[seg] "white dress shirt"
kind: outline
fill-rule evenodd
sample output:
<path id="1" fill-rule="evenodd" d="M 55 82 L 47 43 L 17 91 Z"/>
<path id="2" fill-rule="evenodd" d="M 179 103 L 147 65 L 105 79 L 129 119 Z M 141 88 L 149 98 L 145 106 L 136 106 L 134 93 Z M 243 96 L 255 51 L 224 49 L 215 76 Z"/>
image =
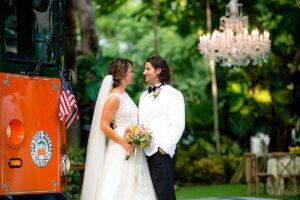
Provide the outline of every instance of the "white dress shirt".
<path id="1" fill-rule="evenodd" d="M 153 140 L 150 147 L 146 148 L 145 152 L 147 156 L 150 156 L 157 152 L 159 147 L 168 154 L 172 157 L 175 153 L 176 145 L 183 133 L 185 125 L 185 108 L 183 95 L 177 90 L 169 85 L 164 85 L 160 87 L 161 91 L 160 91 L 158 96 L 154 98 L 153 92 L 148 94 L 148 91 L 143 92 L 140 97 L 139 106 L 139 124 L 143 124 L 144 126 L 149 128 L 152 133 Z"/>

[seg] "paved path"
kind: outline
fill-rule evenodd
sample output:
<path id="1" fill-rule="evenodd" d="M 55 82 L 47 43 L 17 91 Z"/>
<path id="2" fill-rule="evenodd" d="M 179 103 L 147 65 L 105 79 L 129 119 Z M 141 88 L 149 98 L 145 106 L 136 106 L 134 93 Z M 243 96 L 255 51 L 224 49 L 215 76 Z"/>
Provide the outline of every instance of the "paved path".
<path id="1" fill-rule="evenodd" d="M 177 199 L 180 200 L 279 200 L 277 199 L 263 198 L 247 197 L 213 197 L 211 198 L 206 198 L 190 199 Z"/>

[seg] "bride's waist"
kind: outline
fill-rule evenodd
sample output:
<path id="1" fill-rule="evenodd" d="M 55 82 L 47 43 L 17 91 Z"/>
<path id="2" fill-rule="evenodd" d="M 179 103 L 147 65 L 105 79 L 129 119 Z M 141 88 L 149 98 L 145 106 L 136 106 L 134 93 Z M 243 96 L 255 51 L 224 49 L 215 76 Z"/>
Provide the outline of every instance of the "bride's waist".
<path id="1" fill-rule="evenodd" d="M 126 129 L 129 125 L 127 126 L 120 126 L 114 127 L 114 129 L 115 133 L 116 133 L 121 136 L 123 137 L 124 133 Z"/>

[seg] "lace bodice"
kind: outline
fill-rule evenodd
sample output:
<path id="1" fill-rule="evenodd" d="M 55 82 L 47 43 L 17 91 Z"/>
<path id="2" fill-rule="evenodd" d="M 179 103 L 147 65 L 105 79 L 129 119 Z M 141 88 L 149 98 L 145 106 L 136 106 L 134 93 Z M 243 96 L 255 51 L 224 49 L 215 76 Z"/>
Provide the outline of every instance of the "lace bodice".
<path id="1" fill-rule="evenodd" d="M 112 122 L 113 123 L 113 127 L 118 134 L 123 135 L 125 129 L 130 125 L 138 122 L 138 108 L 126 92 L 122 94 L 117 93 L 113 93 L 108 96 L 112 96 L 113 95 L 118 97 L 120 101 L 120 103 Z"/>

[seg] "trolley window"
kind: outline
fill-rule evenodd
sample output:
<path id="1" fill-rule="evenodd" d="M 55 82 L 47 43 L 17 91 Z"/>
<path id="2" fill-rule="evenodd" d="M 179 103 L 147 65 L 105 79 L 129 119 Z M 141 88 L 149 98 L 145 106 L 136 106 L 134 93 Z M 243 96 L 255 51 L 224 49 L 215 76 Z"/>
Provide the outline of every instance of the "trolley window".
<path id="1" fill-rule="evenodd" d="M 42 54 L 43 50 L 53 28 L 53 23 L 52 0 L 4 0 L 5 12 L 4 21 L 5 29 L 4 33 L 5 47 L 5 57 L 7 61 L 37 62 L 39 58 Z M 52 40 L 49 40 L 47 48 L 44 52 L 44 58 L 43 62 L 49 64 L 54 64 L 54 55 L 53 48 L 54 40 L 52 35 Z"/>

